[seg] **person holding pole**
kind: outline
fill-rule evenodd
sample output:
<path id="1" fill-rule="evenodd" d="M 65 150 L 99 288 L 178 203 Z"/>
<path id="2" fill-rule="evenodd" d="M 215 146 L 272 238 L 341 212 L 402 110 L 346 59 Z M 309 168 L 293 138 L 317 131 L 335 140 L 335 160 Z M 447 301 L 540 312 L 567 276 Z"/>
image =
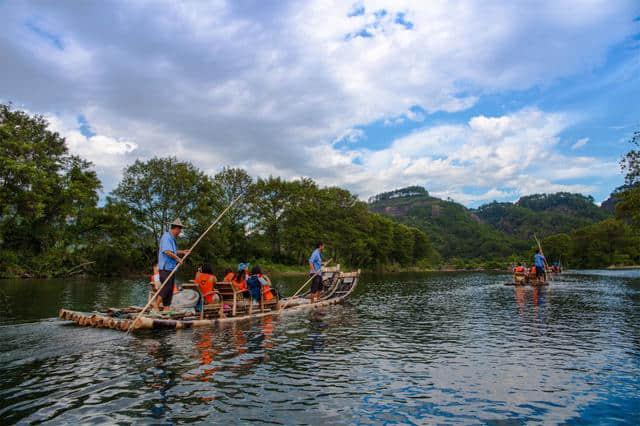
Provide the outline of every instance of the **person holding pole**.
<path id="1" fill-rule="evenodd" d="M 535 251 L 534 259 L 534 263 L 536 270 L 536 278 L 540 280 L 543 284 L 546 280 L 546 260 L 543 254 L 542 255 L 538 247 Z"/>
<path id="2" fill-rule="evenodd" d="M 309 259 L 310 270 L 310 274 L 312 278 L 310 297 L 310 302 L 313 303 L 320 300 L 321 293 L 322 287 L 322 260 L 321 253 L 324 248 L 324 244 L 321 242 L 316 243 L 316 249 L 312 253 Z"/>
<path id="3" fill-rule="evenodd" d="M 191 250 L 177 250 L 177 244 L 176 239 L 181 233 L 184 226 L 179 219 L 175 219 L 170 225 L 170 230 L 164 233 L 161 238 L 159 243 L 158 260 L 158 265 L 160 277 L 160 282 L 164 283 L 163 287 L 159 290 L 159 295 L 162 299 L 163 310 L 169 310 L 172 300 L 175 281 L 175 276 L 172 275 L 170 281 L 164 282 L 171 274 L 171 273 L 176 266 L 183 263 L 183 259 L 179 255 L 185 256 L 189 254 Z"/>

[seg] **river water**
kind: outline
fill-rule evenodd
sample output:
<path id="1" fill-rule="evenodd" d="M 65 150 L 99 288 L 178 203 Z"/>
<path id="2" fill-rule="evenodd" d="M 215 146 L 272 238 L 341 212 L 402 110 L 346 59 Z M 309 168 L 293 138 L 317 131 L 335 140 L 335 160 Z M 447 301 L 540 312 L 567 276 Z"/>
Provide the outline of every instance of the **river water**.
<path id="1" fill-rule="evenodd" d="M 327 424 L 408 423 L 640 423 L 640 271 L 629 271 L 584 271 L 557 276 L 548 288 L 515 288 L 502 285 L 511 278 L 504 274 L 470 273 L 399 274 L 363 277 L 355 294 L 343 305 L 218 328 L 139 333 L 132 336 L 111 330 L 76 327 L 54 319 L 60 306 L 82 310 L 144 303 L 147 284 L 133 281 L 0 281 L 0 423 L 32 422 L 71 423 L 243 423 L 247 422 Z M 294 291 L 300 278 L 275 278 L 285 293 Z"/>

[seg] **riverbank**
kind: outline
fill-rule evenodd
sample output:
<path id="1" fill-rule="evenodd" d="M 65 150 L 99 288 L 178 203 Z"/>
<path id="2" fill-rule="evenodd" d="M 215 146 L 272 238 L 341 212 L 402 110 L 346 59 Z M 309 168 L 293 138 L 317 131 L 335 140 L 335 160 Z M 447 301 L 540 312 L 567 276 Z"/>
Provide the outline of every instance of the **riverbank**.
<path id="1" fill-rule="evenodd" d="M 421 273 L 444 272 L 493 272 L 512 273 L 511 264 L 497 267 L 495 262 L 489 262 L 490 266 L 457 267 L 449 264 L 428 267 L 420 266 L 402 266 L 395 264 L 372 268 L 360 268 L 363 273 L 379 274 L 394 273 Z M 307 275 L 309 270 L 307 265 L 287 265 L 262 261 L 258 261 L 252 264 L 259 265 L 265 274 L 282 277 Z M 35 279 L 62 278 L 94 278 L 99 277 L 108 278 L 108 276 L 92 273 L 90 269 L 67 276 L 28 275 L 16 276 L 4 276 L 0 279 L 22 279 L 26 280 Z M 128 279 L 138 279 L 149 275 L 149 271 L 127 271 L 110 277 L 117 276 Z M 640 265 L 605 265 L 591 269 L 628 270 L 640 269 Z M 187 277 L 195 274 L 196 266 L 188 265 L 178 272 L 178 277 Z M 221 279 L 224 268 L 233 267 L 228 263 L 214 268 L 214 273 Z M 342 270 L 355 270 L 359 268 L 346 265 L 342 265 Z"/>

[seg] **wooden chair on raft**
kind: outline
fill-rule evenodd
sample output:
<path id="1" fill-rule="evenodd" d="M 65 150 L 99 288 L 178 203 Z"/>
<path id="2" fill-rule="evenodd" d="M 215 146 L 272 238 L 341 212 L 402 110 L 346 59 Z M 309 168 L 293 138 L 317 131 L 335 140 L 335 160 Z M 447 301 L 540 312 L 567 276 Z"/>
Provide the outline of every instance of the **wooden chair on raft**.
<path id="1" fill-rule="evenodd" d="M 191 282 L 182 284 L 182 288 L 187 289 L 196 290 L 199 294 L 201 299 L 200 312 L 200 319 L 204 319 L 206 313 L 212 314 L 216 311 L 220 319 L 225 317 L 223 309 L 225 307 L 221 301 L 222 299 L 219 294 L 215 287 L 212 291 L 203 293 L 199 285 L 192 280 L 189 281 Z M 206 301 L 207 296 L 215 296 L 217 295 L 220 301 L 215 301 L 212 303 L 207 304 Z M 212 315 L 207 315 L 208 318 Z"/>
<path id="2" fill-rule="evenodd" d="M 231 312 L 232 316 L 236 316 L 239 311 L 243 311 L 245 308 L 243 293 L 242 291 L 236 289 L 235 285 L 231 282 L 226 281 L 222 281 L 215 284 L 215 288 L 220 296 L 222 303 L 225 304 L 225 303 L 231 306 Z"/>
<path id="3" fill-rule="evenodd" d="M 271 310 L 279 308 L 279 300 L 278 293 L 273 289 L 267 290 L 264 288 L 262 288 L 261 295 L 261 299 L 259 303 L 260 312 L 264 312 L 266 309 Z M 254 306 L 253 301 L 250 297 L 249 299 L 249 316 L 253 313 Z"/>

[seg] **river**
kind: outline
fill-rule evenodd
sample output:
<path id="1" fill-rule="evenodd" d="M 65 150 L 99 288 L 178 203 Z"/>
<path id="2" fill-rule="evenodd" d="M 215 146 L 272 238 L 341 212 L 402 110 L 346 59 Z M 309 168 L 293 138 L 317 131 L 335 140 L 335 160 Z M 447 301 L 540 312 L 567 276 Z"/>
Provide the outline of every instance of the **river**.
<path id="1" fill-rule="evenodd" d="M 80 328 L 55 319 L 60 307 L 85 310 L 144 303 L 147 285 L 142 281 L 58 280 L 0 281 L 0 423 L 34 422 L 69 423 L 232 423 L 259 422 L 283 424 L 452 423 L 638 423 L 640 419 L 640 271 L 573 271 L 556 278 L 548 288 L 515 288 L 502 285 L 511 278 L 503 273 L 449 273 L 366 275 L 347 303 L 318 310 L 217 328 L 140 333 L 132 335 L 106 329 Z M 294 292 L 300 277 L 274 279 L 285 293 Z"/>

